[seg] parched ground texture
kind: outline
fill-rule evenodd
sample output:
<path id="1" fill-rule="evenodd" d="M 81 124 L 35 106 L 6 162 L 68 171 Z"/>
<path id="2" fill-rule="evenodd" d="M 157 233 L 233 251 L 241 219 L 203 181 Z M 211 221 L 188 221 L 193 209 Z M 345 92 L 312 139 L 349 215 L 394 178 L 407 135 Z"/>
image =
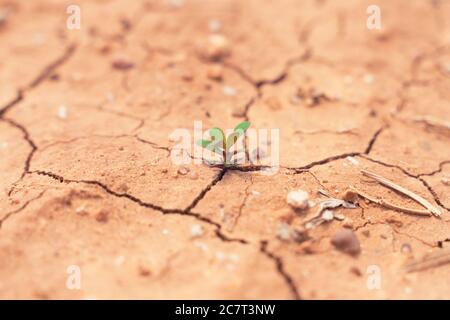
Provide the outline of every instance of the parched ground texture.
<path id="1" fill-rule="evenodd" d="M 81 30 L 69 30 L 66 26 L 68 2 L 55 0 L 23 1 L 0 0 L 0 298 L 60 299 L 125 298 L 298 299 L 369 299 L 450 298 L 450 266 L 447 252 L 450 242 L 450 1 L 376 0 L 381 10 L 382 30 L 368 30 L 366 9 L 374 1 L 288 0 L 221 0 L 75 1 L 81 8 Z M 205 129 L 216 126 L 229 128 L 246 119 L 255 128 L 280 128 L 280 171 L 274 175 L 263 175 L 258 169 L 223 169 L 193 164 L 186 167 L 188 174 L 178 174 L 169 156 L 174 143 L 167 138 L 177 127 L 192 130 L 194 120 L 201 120 Z M 337 198 L 351 185 L 365 192 L 395 204 L 418 209 L 419 205 L 361 175 L 360 169 L 368 169 L 424 197 L 442 211 L 442 217 L 410 215 L 360 200 L 357 209 L 336 209 L 346 220 L 333 220 L 308 231 L 307 239 L 280 239 L 280 225 L 298 231 L 315 214 L 317 207 L 297 213 L 285 202 L 289 190 L 305 189 L 317 204 L 323 197 L 316 192 L 321 188 Z M 353 229 L 361 245 L 360 255 L 352 256 L 336 249 L 329 240 L 343 227 Z M 204 57 L 210 35 L 219 34 L 229 40 L 230 55 L 213 62 Z M 409 273 L 405 266 L 430 254 L 442 256 L 442 263 Z M 80 266 L 81 290 L 71 290 L 66 286 L 68 266 Z M 373 265 L 380 271 L 381 287 L 377 289 L 367 285 Z M 211 79 L 211 72 L 220 72 L 221 80 Z"/>

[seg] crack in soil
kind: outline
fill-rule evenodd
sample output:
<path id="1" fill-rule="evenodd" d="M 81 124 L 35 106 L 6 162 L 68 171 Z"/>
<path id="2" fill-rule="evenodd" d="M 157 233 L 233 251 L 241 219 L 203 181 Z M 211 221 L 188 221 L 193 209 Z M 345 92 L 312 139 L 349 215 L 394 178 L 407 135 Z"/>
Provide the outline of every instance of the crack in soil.
<path id="1" fill-rule="evenodd" d="M 294 281 L 291 276 L 287 273 L 284 267 L 284 264 L 281 258 L 273 253 L 267 250 L 268 242 L 266 241 L 261 241 L 260 244 L 260 252 L 270 259 L 275 263 L 277 271 L 282 277 L 285 281 L 291 292 L 295 300 L 300 300 L 301 298 L 299 291 Z"/>
<path id="2" fill-rule="evenodd" d="M 25 97 L 26 92 L 36 87 L 44 81 L 55 72 L 55 70 L 68 61 L 75 51 L 76 47 L 73 43 L 67 47 L 62 56 L 58 58 L 45 67 L 37 76 L 34 80 L 23 88 L 18 89 L 16 97 L 12 101 L 8 103 L 2 108 L 0 110 L 0 118 L 3 118 L 4 114 L 16 105 L 22 101 Z"/>
<path id="3" fill-rule="evenodd" d="M 119 198 L 125 198 L 143 207 L 152 209 L 160 212 L 163 214 L 175 214 L 189 216 L 215 227 L 215 235 L 221 240 L 225 242 L 236 242 L 246 245 L 251 243 L 245 239 L 231 238 L 222 233 L 222 226 L 208 218 L 204 217 L 200 214 L 191 211 L 198 203 L 211 189 L 215 185 L 223 178 L 227 171 L 227 169 L 223 169 L 211 183 L 204 189 L 200 193 L 187 208 L 183 210 L 179 209 L 167 209 L 144 201 L 136 197 L 126 193 L 119 193 L 112 190 L 104 184 L 98 181 L 92 180 L 76 180 L 66 179 L 59 175 L 49 172 L 37 170 L 32 172 L 40 175 L 49 177 L 62 183 L 80 183 L 97 186 L 104 190 L 106 193 Z M 292 294 L 295 299 L 301 299 L 296 286 L 290 275 L 285 271 L 282 259 L 267 250 L 268 241 L 260 241 L 260 252 L 270 259 L 274 261 L 277 271 L 284 280 L 286 284 L 289 288 Z"/>
<path id="4" fill-rule="evenodd" d="M 28 207 L 28 205 L 36 200 L 40 199 L 45 193 L 48 190 L 43 190 L 39 195 L 34 198 L 31 199 L 26 202 L 19 208 L 15 210 L 9 212 L 1 219 L 0 220 L 0 229 L 5 221 L 11 216 L 20 212 Z"/>

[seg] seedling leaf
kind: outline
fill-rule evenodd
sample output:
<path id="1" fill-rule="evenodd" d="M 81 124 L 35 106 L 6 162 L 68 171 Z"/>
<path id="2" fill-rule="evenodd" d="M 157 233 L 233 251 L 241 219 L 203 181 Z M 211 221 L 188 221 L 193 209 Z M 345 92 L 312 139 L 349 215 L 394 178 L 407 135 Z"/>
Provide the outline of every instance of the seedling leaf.
<path id="1" fill-rule="evenodd" d="M 249 128 L 250 124 L 251 123 L 247 121 L 243 121 L 245 122 L 242 122 L 236 126 L 234 130 L 235 132 L 242 131 L 242 134 Z"/>

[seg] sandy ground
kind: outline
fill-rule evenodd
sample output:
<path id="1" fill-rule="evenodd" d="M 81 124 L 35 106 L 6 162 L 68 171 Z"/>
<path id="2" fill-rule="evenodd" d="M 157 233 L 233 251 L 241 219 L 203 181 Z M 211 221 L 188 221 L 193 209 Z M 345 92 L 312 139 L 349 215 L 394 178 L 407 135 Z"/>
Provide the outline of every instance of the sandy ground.
<path id="1" fill-rule="evenodd" d="M 366 8 L 374 1 L 284 0 L 75 1 L 81 8 L 81 30 L 66 29 L 68 2 L 55 0 L 17 1 L 0 0 L 0 298 L 62 299 L 142 298 L 283 299 L 373 299 L 450 298 L 450 112 L 450 1 L 376 0 L 381 9 L 382 30 L 368 30 Z M 181 175 L 169 156 L 174 143 L 168 137 L 177 127 L 191 130 L 195 120 L 201 120 L 205 129 L 212 127 L 232 128 L 241 121 L 249 120 L 253 128 L 280 128 L 280 171 L 274 175 L 262 175 L 259 167 L 222 169 L 188 164 Z M 442 212 L 441 217 L 412 215 L 359 199 L 356 208 L 332 209 L 340 218 L 307 228 L 324 196 L 317 193 L 323 189 L 336 199 L 351 185 L 375 197 L 407 208 L 424 209 L 419 204 L 361 175 L 360 169 L 370 170 L 421 196 Z M 351 231 L 361 246 L 359 254 L 350 255 L 332 244 L 343 228 Z M 298 188 L 309 192 L 312 208 L 295 212 L 286 202 L 287 193 Z M 228 41 L 228 54 L 211 58 L 211 34 Z M 70 266 L 80 267 L 81 288 L 67 288 Z"/>

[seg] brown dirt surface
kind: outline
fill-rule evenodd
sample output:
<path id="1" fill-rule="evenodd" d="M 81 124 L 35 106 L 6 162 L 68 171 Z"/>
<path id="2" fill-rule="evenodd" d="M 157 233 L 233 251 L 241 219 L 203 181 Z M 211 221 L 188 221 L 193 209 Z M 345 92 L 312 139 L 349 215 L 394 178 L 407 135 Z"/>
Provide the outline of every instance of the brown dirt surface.
<path id="1" fill-rule="evenodd" d="M 435 0 L 380 0 L 382 30 L 370 30 L 366 27 L 368 0 L 290 0 L 157 0 L 133 1 L 115 0 L 76 0 L 81 9 L 81 29 L 70 30 L 66 26 L 68 1 L 56 0 L 0 1 L 0 299 L 184 299 L 450 299 L 450 207 L 450 2 Z M 192 163 L 181 170 L 169 157 L 176 143 L 168 137 L 177 128 L 193 129 L 194 121 L 202 121 L 204 130 L 214 127 L 230 128 L 247 119 L 253 128 L 280 128 L 279 171 L 273 175 L 262 174 L 262 166 L 224 168 Z M 317 191 L 322 190 L 337 199 L 351 186 L 378 199 L 407 208 L 426 210 L 414 201 L 360 174 L 361 168 L 374 172 L 425 198 L 442 212 L 441 217 L 410 215 L 360 198 L 355 208 L 340 207 L 331 209 L 338 218 L 310 227 L 325 196 Z M 333 245 L 332 239 L 343 228 L 351 229 L 359 242 L 360 253 L 350 254 Z M 300 189 L 309 192 L 311 209 L 296 211 L 285 201 L 289 192 Z M 74 290 L 66 286 L 69 266 L 79 266 L 82 286 Z M 222 51 L 210 53 L 211 36 L 226 42 Z M 370 284 L 373 267 L 379 271 L 380 286 L 374 289 Z M 425 259 L 423 269 L 407 267 Z M 440 256 L 439 264 L 426 260 L 428 256 Z"/>

